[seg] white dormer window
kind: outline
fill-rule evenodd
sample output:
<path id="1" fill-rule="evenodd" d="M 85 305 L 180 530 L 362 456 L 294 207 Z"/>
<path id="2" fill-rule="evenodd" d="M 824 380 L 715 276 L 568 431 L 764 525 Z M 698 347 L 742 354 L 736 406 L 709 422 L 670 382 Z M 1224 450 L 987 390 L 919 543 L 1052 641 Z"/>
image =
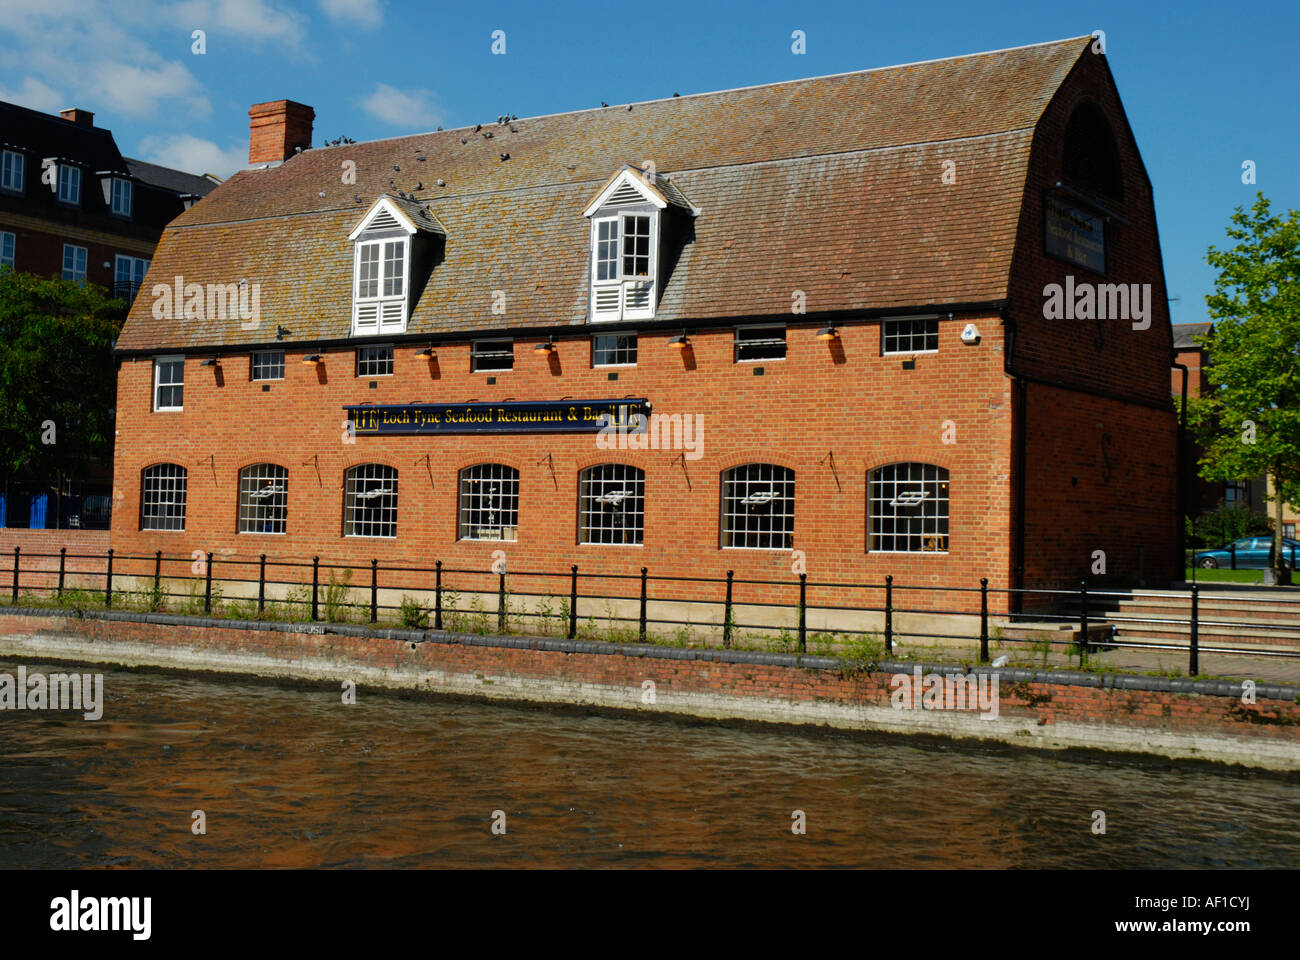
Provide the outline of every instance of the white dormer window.
<path id="1" fill-rule="evenodd" d="M 659 257 L 662 212 L 671 205 L 683 207 L 693 215 L 697 212 L 672 185 L 652 172 L 627 166 L 606 185 L 584 213 L 591 221 L 591 274 L 590 317 L 592 321 L 644 320 L 654 318 L 660 284 Z"/>
<path id="2" fill-rule="evenodd" d="M 352 327 L 353 336 L 405 331 L 411 308 L 411 282 L 413 258 L 418 252 L 418 236 L 422 233 L 444 233 L 441 225 L 430 211 L 411 201 L 382 196 L 348 237 L 354 244 L 354 273 Z"/>
<path id="3" fill-rule="evenodd" d="M 79 206 L 81 198 L 81 169 L 68 164 L 58 164 L 58 189 L 57 196 L 60 203 Z"/>
<path id="4" fill-rule="evenodd" d="M 133 212 L 133 185 L 131 181 L 120 178 L 111 178 L 111 212 L 115 215 L 130 218 Z"/>

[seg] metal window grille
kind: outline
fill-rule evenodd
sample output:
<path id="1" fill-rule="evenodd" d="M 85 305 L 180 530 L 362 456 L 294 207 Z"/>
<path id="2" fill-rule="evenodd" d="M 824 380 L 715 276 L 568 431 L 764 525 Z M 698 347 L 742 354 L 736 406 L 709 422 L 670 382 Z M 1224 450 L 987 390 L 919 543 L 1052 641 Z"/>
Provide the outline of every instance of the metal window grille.
<path id="1" fill-rule="evenodd" d="M 605 464 L 588 468 L 580 473 L 580 519 L 579 542 L 593 544 L 642 544 L 644 532 L 644 473 L 641 469 L 621 464 Z"/>
<path id="2" fill-rule="evenodd" d="M 947 552 L 949 548 L 949 471 L 931 464 L 915 463 L 897 463 L 881 467 L 870 473 L 868 503 L 870 540 L 868 550 L 898 552 Z"/>
<path id="3" fill-rule="evenodd" d="M 238 530 L 242 533 L 259 533 L 282 534 L 286 532 L 287 509 L 287 469 L 275 464 L 261 463 L 244 468 L 240 473 L 238 517 Z"/>
<path id="4" fill-rule="evenodd" d="M 513 342 L 506 340 L 485 340 L 472 343 L 471 358 L 471 371 L 512 370 L 514 361 Z"/>
<path id="5" fill-rule="evenodd" d="M 732 548 L 791 549 L 793 542 L 794 496 L 794 470 L 770 464 L 755 463 L 736 467 L 724 472 L 722 488 L 722 546 Z"/>
<path id="6" fill-rule="evenodd" d="M 492 540 L 517 541 L 519 487 L 518 470 L 501 464 L 489 463 L 476 465 L 460 471 L 459 538 L 470 540 Z"/>
<path id="7" fill-rule="evenodd" d="M 184 363 L 183 359 L 155 361 L 155 410 L 178 409 L 183 408 L 183 393 Z"/>
<path id="8" fill-rule="evenodd" d="M 635 365 L 637 361 L 637 338 L 635 334 L 597 335 L 593 341 L 593 366 Z"/>
<path id="9" fill-rule="evenodd" d="M 347 471 L 345 483 L 345 536 L 360 537 L 395 538 L 397 533 L 397 470 L 384 464 L 361 464 Z"/>
<path id="10" fill-rule="evenodd" d="M 141 530 L 184 530 L 187 486 L 187 470 L 179 465 L 167 463 L 154 465 L 142 471 Z"/>
<path id="11" fill-rule="evenodd" d="M 260 351 L 252 353 L 251 362 L 250 379 L 255 381 L 262 380 L 276 380 L 283 379 L 285 375 L 285 354 L 283 350 L 276 351 Z"/>
<path id="12" fill-rule="evenodd" d="M 394 370 L 394 348 L 390 345 L 385 346 L 359 347 L 356 355 L 357 377 L 393 375 Z"/>
<path id="13" fill-rule="evenodd" d="M 939 321 L 937 317 L 919 318 L 885 319 L 882 324 L 882 354 L 906 354 L 938 351 L 938 329 Z"/>
<path id="14" fill-rule="evenodd" d="M 645 277 L 649 275 L 650 253 L 650 218 L 646 216 L 628 216 L 623 218 L 623 277 Z"/>
<path id="15" fill-rule="evenodd" d="M 738 328 L 734 342 L 736 363 L 742 361 L 786 358 L 786 333 L 784 328 Z"/>

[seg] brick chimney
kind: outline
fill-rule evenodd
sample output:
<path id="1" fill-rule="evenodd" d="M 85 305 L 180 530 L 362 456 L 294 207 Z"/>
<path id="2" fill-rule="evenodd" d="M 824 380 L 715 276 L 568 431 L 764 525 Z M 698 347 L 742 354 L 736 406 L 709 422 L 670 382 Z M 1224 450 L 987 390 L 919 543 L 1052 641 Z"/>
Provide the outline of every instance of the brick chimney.
<path id="1" fill-rule="evenodd" d="M 89 111 L 77 108 L 68 108 L 60 111 L 60 116 L 64 119 L 85 127 L 93 127 L 94 112 Z"/>
<path id="2" fill-rule="evenodd" d="M 254 105 L 249 109 L 250 125 L 250 137 L 249 160 L 250 164 L 277 162 L 283 161 L 294 155 L 298 146 L 305 150 L 310 148 L 315 114 L 312 107 L 289 100 L 279 100 Z"/>

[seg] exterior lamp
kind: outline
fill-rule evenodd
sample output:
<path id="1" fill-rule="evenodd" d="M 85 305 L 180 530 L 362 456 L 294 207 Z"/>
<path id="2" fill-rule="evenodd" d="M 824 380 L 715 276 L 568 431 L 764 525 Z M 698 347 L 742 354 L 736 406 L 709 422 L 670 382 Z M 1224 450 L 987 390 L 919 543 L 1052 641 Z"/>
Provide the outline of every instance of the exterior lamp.
<path id="1" fill-rule="evenodd" d="M 535 352 L 545 354 L 550 354 L 554 352 L 556 348 L 551 338 L 548 338 L 547 342 L 538 344 L 535 348 Z"/>
<path id="2" fill-rule="evenodd" d="M 828 341 L 832 341 L 839 338 L 839 331 L 833 326 L 828 326 L 818 330 L 816 335 L 819 340 Z"/>
<path id="3" fill-rule="evenodd" d="M 314 365 L 319 364 L 322 360 L 321 354 L 311 354 L 306 356 L 305 356 L 301 363 L 305 365 Z"/>
<path id="4" fill-rule="evenodd" d="M 690 346 L 690 342 L 685 333 L 684 333 L 669 339 L 668 344 L 676 349 L 681 350 L 685 349 Z"/>
<path id="5" fill-rule="evenodd" d="M 415 354 L 415 359 L 427 360 L 431 361 L 437 358 L 436 352 L 432 346 L 429 346 L 420 351 Z"/>
<path id="6" fill-rule="evenodd" d="M 201 362 L 202 367 L 220 367 L 220 359 L 216 357 L 211 357 Z"/>

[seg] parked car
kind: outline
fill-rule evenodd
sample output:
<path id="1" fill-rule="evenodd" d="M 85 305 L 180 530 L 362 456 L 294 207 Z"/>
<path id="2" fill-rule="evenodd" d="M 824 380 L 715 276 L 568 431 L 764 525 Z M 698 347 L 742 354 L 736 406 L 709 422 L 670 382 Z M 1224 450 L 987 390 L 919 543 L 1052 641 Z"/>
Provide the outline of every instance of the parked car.
<path id="1" fill-rule="evenodd" d="M 1235 552 L 1235 566 L 1239 569 L 1264 569 L 1268 567 L 1273 538 L 1269 535 L 1243 538 L 1217 549 L 1199 551 L 1194 554 L 1194 563 L 1201 568 L 1232 568 L 1233 556 Z M 1300 554 L 1300 541 L 1290 538 L 1282 538 L 1282 558 L 1286 566 L 1294 569 Z"/>

